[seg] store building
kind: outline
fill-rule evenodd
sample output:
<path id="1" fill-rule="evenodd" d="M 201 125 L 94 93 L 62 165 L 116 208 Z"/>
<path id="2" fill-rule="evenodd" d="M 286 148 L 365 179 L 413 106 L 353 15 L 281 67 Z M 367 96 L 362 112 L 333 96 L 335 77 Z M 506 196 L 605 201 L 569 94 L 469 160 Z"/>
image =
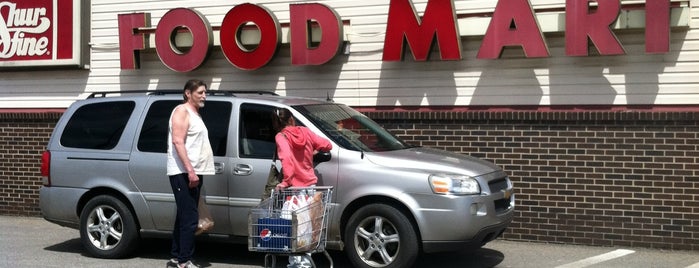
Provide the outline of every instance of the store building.
<path id="1" fill-rule="evenodd" d="M 582 0 L 537 0 L 463 1 L 457 0 L 317 1 L 313 2 L 273 1 L 39 0 L 0 0 L 0 168 L 0 214 L 39 216 L 38 201 L 40 155 L 63 108 L 95 91 L 180 89 L 187 78 L 202 78 L 212 89 L 271 90 L 282 95 L 327 98 L 355 107 L 413 144 L 440 148 L 485 158 L 505 168 L 515 183 L 518 211 L 505 239 L 593 245 L 631 246 L 699 250 L 699 0 L 594 1 Z"/>

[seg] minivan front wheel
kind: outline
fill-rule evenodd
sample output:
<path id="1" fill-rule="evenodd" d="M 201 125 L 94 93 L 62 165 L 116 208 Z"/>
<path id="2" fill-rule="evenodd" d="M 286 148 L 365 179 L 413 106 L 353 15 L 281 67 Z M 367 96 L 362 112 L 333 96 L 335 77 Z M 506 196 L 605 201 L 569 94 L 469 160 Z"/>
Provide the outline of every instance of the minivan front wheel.
<path id="1" fill-rule="evenodd" d="M 392 206 L 384 204 L 371 204 L 360 209 L 351 216 L 345 230 L 345 250 L 348 257 L 355 267 L 370 267 L 379 268 L 402 267 L 411 267 L 416 260 L 419 250 L 416 232 L 408 218 L 401 212 Z"/>
<path id="2" fill-rule="evenodd" d="M 81 241 L 88 252 L 93 256 L 101 258 L 121 258 L 131 253 L 137 247 L 138 234 L 135 220 L 131 212 L 123 202 L 113 196 L 105 195 L 101 195 L 95 197 L 88 202 L 82 211 L 80 217 L 80 235 Z"/>

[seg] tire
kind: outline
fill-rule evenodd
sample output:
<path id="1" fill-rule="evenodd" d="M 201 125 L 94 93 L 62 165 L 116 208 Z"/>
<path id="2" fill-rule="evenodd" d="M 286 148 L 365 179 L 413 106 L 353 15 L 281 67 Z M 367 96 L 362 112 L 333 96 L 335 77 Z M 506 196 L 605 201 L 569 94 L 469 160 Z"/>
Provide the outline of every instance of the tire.
<path id="1" fill-rule="evenodd" d="M 139 238 L 138 229 L 132 213 L 124 203 L 115 197 L 107 195 L 101 195 L 93 198 L 88 202 L 82 211 L 80 217 L 80 238 L 83 245 L 89 254 L 95 257 L 109 259 L 123 258 L 132 253 L 137 247 Z"/>
<path id="2" fill-rule="evenodd" d="M 384 204 L 371 204 L 356 211 L 350 218 L 344 232 L 346 254 L 355 267 L 389 268 L 400 267 L 412 267 L 419 254 L 419 245 L 416 232 L 409 219 L 401 212 L 392 206 Z"/>

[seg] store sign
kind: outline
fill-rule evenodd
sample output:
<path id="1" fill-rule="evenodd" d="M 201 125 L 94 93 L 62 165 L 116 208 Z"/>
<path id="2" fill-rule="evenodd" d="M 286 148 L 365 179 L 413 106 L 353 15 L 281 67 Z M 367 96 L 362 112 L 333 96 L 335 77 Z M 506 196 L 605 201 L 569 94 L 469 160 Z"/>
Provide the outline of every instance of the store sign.
<path id="1" fill-rule="evenodd" d="M 426 61 L 432 49 L 434 37 L 442 60 L 461 60 L 461 40 L 458 32 L 455 13 L 452 0 L 432 0 L 428 1 L 424 14 L 420 19 L 417 15 L 410 0 L 391 0 L 389 9 L 383 56 L 383 61 L 401 61 L 404 54 L 404 43 L 408 44 L 416 61 Z M 621 10 L 620 0 L 566 0 L 565 13 L 565 44 L 567 56 L 588 56 L 589 39 L 602 55 L 620 55 L 626 53 L 610 27 L 617 19 Z M 536 19 L 536 14 L 528 0 L 500 0 L 497 4 L 477 55 L 479 59 L 498 59 L 503 49 L 509 46 L 518 46 L 524 50 L 526 57 L 549 57 L 549 52 L 541 30 Z M 669 49 L 670 11 L 670 0 L 648 0 L 645 5 L 646 53 L 667 53 Z"/>
<path id="2" fill-rule="evenodd" d="M 80 45 L 80 0 L 16 0 L 14 1 L 0 1 L 0 67 L 78 66 L 82 64 Z"/>
<path id="3" fill-rule="evenodd" d="M 401 61 L 408 48 L 416 61 L 426 61 L 436 45 L 441 60 L 462 60 L 461 38 L 452 0 L 428 0 L 423 16 L 418 16 L 411 0 L 390 0 L 383 51 L 383 61 Z M 263 67 L 274 57 L 281 42 L 281 30 L 276 16 L 266 8 L 253 4 L 242 4 L 232 8 L 224 18 L 219 32 L 221 50 L 232 65 L 245 70 L 254 70 Z M 192 71 L 203 64 L 212 47 L 212 28 L 205 17 L 193 9 L 177 8 L 167 12 L 161 19 L 155 31 L 155 47 L 161 61 L 171 69 L 180 72 Z M 322 65 L 338 55 L 343 40 L 341 19 L 333 9 L 323 4 L 309 3 L 305 4 L 290 4 L 290 44 L 292 65 Z M 590 43 L 603 55 L 620 55 L 626 53 L 610 27 L 618 18 L 621 11 L 621 3 L 617 0 L 565 0 L 565 47 L 567 56 L 587 56 Z M 480 59 L 497 59 L 505 47 L 520 46 L 524 51 L 526 57 L 549 57 L 549 51 L 529 0 L 501 0 L 497 3 L 477 56 Z M 121 69 L 137 69 L 139 65 L 139 52 L 146 49 L 146 33 L 137 30 L 149 26 L 149 13 L 119 14 Z M 645 6 L 646 53 L 667 53 L 669 49 L 670 16 L 671 6 L 670 0 L 647 0 Z M 253 50 L 241 45 L 238 32 L 249 23 L 256 25 L 261 37 L 259 44 Z M 192 46 L 186 51 L 178 49 L 173 43 L 173 35 L 183 30 L 192 34 Z M 313 46 L 309 40 L 311 22 L 318 23 L 323 39 Z"/>
<path id="4" fill-rule="evenodd" d="M 241 69 L 248 70 L 258 69 L 266 65 L 276 53 L 281 43 L 281 28 L 277 18 L 272 12 L 262 6 L 251 4 L 241 4 L 232 8 L 224 17 L 219 31 L 221 50 L 231 64 Z M 206 18 L 196 10 L 184 8 L 178 8 L 168 11 L 160 20 L 155 31 L 155 47 L 161 61 L 170 69 L 180 72 L 189 72 L 199 67 L 207 58 L 212 48 L 213 40 L 212 28 Z M 290 4 L 290 34 L 291 64 L 296 65 L 322 65 L 337 55 L 343 42 L 342 21 L 335 11 L 323 4 L 312 3 L 308 4 Z M 146 49 L 146 34 L 135 32 L 137 28 L 149 26 L 149 14 L 145 13 L 119 14 L 119 32 L 121 69 L 137 69 L 139 65 L 139 51 Z M 259 29 L 261 39 L 254 50 L 241 45 L 238 33 L 251 22 Z M 173 36 L 183 30 L 192 34 L 192 44 L 187 50 L 179 49 L 173 41 Z M 309 42 L 311 24 L 318 25 L 322 31 L 322 40 L 316 45 Z"/>

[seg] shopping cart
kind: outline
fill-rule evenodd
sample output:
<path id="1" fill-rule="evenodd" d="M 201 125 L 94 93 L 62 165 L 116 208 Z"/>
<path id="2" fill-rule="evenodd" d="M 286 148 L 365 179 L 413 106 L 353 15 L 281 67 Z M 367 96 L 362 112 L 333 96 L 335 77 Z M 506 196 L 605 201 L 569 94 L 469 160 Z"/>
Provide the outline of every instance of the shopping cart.
<path id="1" fill-rule="evenodd" d="M 332 186 L 317 186 L 313 187 L 291 187 L 278 191 L 273 191 L 270 197 L 264 200 L 256 207 L 251 209 L 249 215 L 248 250 L 256 252 L 266 252 L 264 267 L 276 267 L 276 255 L 302 255 L 323 252 L 332 267 L 333 263 L 332 259 L 325 249 L 327 238 L 327 226 L 331 208 Z M 316 267 L 314 261 L 309 257 L 312 266 Z M 271 266 L 267 264 L 271 258 Z"/>

